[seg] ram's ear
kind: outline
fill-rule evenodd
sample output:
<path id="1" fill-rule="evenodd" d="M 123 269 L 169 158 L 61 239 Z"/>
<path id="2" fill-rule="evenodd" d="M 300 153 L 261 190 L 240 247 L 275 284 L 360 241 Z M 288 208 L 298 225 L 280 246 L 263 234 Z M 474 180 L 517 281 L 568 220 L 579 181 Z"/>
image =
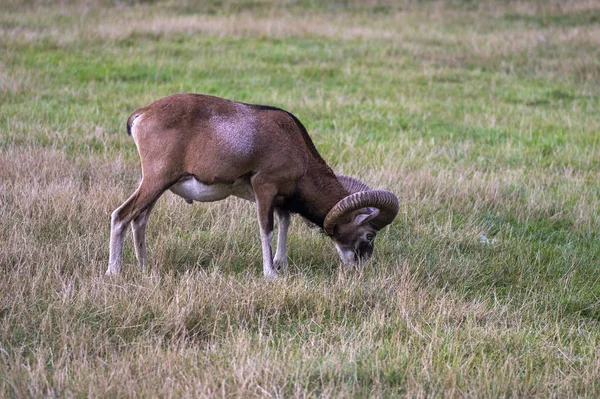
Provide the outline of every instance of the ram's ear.
<path id="1" fill-rule="evenodd" d="M 369 213 L 362 213 L 356 216 L 354 220 L 354 222 L 357 226 L 364 225 L 378 216 L 380 212 L 378 209 L 374 209 Z"/>

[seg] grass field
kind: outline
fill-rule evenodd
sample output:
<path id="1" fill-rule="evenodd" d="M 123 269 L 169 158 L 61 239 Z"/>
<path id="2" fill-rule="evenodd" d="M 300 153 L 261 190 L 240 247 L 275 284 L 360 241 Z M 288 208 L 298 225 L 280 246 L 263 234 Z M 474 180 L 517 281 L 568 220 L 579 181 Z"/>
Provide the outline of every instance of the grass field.
<path id="1" fill-rule="evenodd" d="M 0 397 L 507 397 L 600 397 L 600 4 L 596 1 L 357 1 L 266 0 L 220 1 L 68 1 L 4 0 L 0 10 Z M 138 154 L 124 127 L 129 113 L 153 100 L 177 92 L 200 92 L 252 103 L 275 105 L 293 112 L 306 125 L 320 153 L 337 172 L 355 175 L 374 187 L 393 190 L 400 198 L 400 212 L 394 223 L 378 235 L 373 264 L 363 270 L 343 271 L 331 241 L 294 218 L 290 231 L 290 272 L 274 281 L 264 281 L 255 207 L 239 199 L 191 206 L 169 192 L 158 202 L 148 227 L 149 272 L 137 271 L 130 236 L 126 240 L 124 272 L 120 278 L 104 278 L 108 257 L 109 215 L 136 187 L 140 177 Z"/>

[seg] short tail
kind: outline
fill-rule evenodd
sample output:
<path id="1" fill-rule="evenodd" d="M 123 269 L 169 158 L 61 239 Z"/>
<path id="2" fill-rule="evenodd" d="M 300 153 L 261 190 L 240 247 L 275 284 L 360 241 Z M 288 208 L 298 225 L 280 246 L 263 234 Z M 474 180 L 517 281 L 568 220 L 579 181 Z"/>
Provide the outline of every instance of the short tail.
<path id="1" fill-rule="evenodd" d="M 135 113 L 128 118 L 127 123 L 127 133 L 130 137 L 132 133 L 132 131 L 131 131 L 134 120 L 141 114 Z"/>

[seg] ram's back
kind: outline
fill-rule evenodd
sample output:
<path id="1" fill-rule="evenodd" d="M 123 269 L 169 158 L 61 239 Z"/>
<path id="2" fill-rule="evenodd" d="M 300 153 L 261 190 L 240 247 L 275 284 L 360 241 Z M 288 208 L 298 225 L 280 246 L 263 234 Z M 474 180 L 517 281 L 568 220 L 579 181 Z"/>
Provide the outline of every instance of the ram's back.
<path id="1" fill-rule="evenodd" d="M 152 164 L 141 165 L 143 169 L 167 168 L 175 174 L 189 174 L 208 184 L 218 182 L 232 182 L 244 175 L 278 172 L 284 180 L 300 178 L 310 162 L 324 163 L 304 127 L 296 117 L 286 111 L 272 107 L 242 103 L 206 95 L 188 94 L 178 94 L 163 98 L 135 111 L 127 121 L 127 132 L 133 137 L 143 160 L 152 160 Z"/>

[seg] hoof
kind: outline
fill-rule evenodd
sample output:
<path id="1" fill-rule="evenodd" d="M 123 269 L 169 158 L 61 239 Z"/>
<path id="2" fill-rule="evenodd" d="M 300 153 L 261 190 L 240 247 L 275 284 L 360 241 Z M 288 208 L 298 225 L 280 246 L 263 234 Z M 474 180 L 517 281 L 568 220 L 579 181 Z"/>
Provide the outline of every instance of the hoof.
<path id="1" fill-rule="evenodd" d="M 267 280 L 273 280 L 277 278 L 277 274 L 274 269 L 273 271 L 265 271 L 264 274 L 264 279 Z"/>
<path id="2" fill-rule="evenodd" d="M 288 267 L 288 263 L 287 260 L 278 261 L 280 260 L 275 260 L 274 263 L 274 269 L 279 272 L 286 271 Z"/>
<path id="3" fill-rule="evenodd" d="M 118 271 L 112 270 L 110 268 L 105 272 L 105 276 L 111 277 L 112 276 L 116 276 L 120 274 Z"/>

